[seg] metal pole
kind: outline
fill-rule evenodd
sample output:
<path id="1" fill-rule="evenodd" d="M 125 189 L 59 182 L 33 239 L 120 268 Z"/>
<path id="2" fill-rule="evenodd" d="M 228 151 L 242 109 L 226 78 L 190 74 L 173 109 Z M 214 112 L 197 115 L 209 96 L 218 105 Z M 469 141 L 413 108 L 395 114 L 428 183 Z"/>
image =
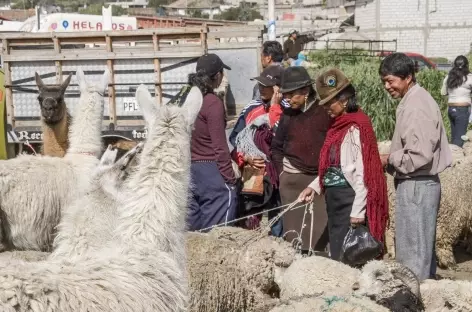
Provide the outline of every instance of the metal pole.
<path id="1" fill-rule="evenodd" d="M 37 28 L 38 33 L 40 29 L 40 7 L 38 4 L 35 8 L 36 17 L 37 27 Z"/>
<path id="2" fill-rule="evenodd" d="M 276 40 L 276 34 L 275 15 L 275 0 L 268 0 L 268 21 L 269 19 L 268 26 L 268 39 L 272 41 L 275 40 Z"/>

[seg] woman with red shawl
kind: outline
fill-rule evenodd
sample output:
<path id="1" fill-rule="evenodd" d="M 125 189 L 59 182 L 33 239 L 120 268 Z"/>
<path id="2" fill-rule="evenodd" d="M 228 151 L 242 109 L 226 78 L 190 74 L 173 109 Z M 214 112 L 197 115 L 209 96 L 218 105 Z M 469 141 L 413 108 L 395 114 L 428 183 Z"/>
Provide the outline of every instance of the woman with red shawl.
<path id="1" fill-rule="evenodd" d="M 327 206 L 329 241 L 331 258 L 339 262 L 344 239 L 351 225 L 367 223 L 373 237 L 382 242 L 388 217 L 388 207 L 386 183 L 378 150 L 376 137 L 370 119 L 357 105 L 355 89 L 345 75 L 337 69 L 331 69 L 319 76 L 316 81 L 316 88 L 320 98 L 320 103 L 327 111 L 334 122 L 328 131 L 326 139 L 320 153 L 319 162 L 319 176 L 300 194 L 299 200 L 310 202 L 316 193 L 324 192 Z"/>

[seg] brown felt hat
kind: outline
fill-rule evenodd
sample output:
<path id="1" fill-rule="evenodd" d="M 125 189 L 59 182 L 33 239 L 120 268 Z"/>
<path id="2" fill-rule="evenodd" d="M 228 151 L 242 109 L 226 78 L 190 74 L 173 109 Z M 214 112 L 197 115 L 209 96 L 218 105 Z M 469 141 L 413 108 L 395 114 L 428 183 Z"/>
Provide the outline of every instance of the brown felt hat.
<path id="1" fill-rule="evenodd" d="M 327 71 L 321 74 L 316 80 L 316 90 L 320 99 L 319 105 L 323 105 L 327 103 L 335 97 L 342 91 L 350 85 L 352 84 L 346 76 L 345 76 L 343 72 L 339 70 L 334 68 Z"/>

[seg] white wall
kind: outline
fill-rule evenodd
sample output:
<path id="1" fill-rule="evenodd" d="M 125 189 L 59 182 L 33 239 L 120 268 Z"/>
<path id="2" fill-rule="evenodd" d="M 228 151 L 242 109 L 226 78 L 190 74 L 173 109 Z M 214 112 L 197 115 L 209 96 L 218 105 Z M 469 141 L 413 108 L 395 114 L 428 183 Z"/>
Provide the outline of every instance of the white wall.
<path id="1" fill-rule="evenodd" d="M 444 56 L 452 59 L 461 54 L 465 54 L 470 51 L 472 39 L 472 0 L 361 0 L 356 2 L 355 18 L 357 26 L 360 26 L 360 30 L 369 35 L 372 39 L 387 40 L 398 39 L 398 51 L 422 53 L 427 56 L 436 57 Z"/>

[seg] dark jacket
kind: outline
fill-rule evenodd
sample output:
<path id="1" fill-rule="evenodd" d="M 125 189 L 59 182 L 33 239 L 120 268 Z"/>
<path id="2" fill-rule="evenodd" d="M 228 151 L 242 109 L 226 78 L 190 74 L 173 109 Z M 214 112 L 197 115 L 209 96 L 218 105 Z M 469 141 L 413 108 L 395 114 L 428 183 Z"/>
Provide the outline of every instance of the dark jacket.
<path id="1" fill-rule="evenodd" d="M 274 138 L 271 143 L 272 157 L 277 169 L 279 175 L 283 169 L 283 158 L 286 157 L 294 167 L 303 172 L 309 174 L 318 174 L 318 165 L 319 155 L 325 139 L 328 130 L 331 124 L 331 119 L 322 106 L 316 102 L 305 112 L 299 111 L 295 111 L 291 109 L 286 109 L 281 118 Z"/>
<path id="2" fill-rule="evenodd" d="M 303 49 L 305 44 L 307 43 L 315 40 L 313 36 L 311 35 L 298 35 L 296 40 L 295 41 L 290 38 L 285 41 L 283 46 L 284 58 L 286 61 L 289 57 L 295 60 L 298 59 L 298 55 Z"/>

